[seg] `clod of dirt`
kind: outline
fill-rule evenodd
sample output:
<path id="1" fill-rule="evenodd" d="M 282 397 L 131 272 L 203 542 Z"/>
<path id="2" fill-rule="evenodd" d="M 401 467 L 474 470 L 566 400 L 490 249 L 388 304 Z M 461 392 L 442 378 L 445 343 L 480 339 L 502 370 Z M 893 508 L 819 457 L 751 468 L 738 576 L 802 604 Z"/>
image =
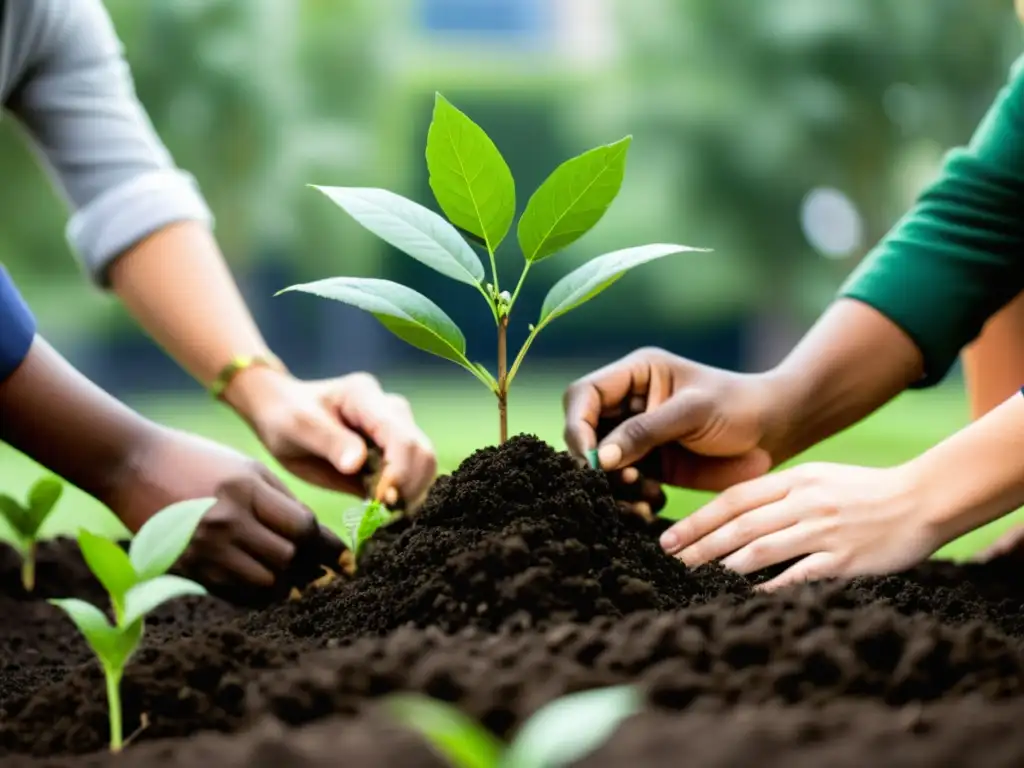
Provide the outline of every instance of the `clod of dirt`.
<path id="1" fill-rule="evenodd" d="M 524 627 L 603 616 L 621 616 L 641 610 L 672 610 L 714 599 L 744 599 L 751 591 L 746 580 L 715 565 L 692 571 L 662 551 L 648 523 L 619 511 L 603 473 L 579 466 L 567 453 L 558 453 L 534 436 L 517 436 L 502 447 L 481 449 L 464 462 L 452 476 L 439 478 L 429 498 L 414 519 L 391 526 L 367 546 L 355 581 L 335 583 L 267 616 L 254 617 L 249 629 L 259 630 L 264 622 L 283 622 L 296 636 L 329 635 L 346 638 L 385 632 L 407 623 L 456 631 L 470 625 L 494 630 L 511 620 Z"/>
<path id="2" fill-rule="evenodd" d="M 685 763 L 703 768 L 732 768 L 736 766 L 776 766 L 780 768 L 907 768 L 919 766 L 956 766 L 960 768 L 1016 768 L 1024 763 L 1024 741 L 1018 735 L 1024 708 L 1019 700 L 996 706 L 974 698 L 922 706 L 913 704 L 895 710 L 864 702 L 835 702 L 823 707 L 759 708 L 741 706 L 726 712 L 693 712 L 685 714 L 645 713 L 626 721 L 608 742 L 573 765 L 577 768 L 618 768 L 624 765 L 641 765 L 647 768 L 667 768 Z"/>

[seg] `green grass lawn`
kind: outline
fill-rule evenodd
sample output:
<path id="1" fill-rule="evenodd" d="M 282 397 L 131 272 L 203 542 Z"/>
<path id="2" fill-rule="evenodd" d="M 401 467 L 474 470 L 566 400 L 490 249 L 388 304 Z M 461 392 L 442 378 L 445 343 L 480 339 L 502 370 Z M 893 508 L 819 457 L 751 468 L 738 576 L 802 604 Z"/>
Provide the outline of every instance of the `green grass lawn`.
<path id="1" fill-rule="evenodd" d="M 912 457 L 967 423 L 965 399 L 959 385 L 940 389 L 904 395 L 868 420 L 806 453 L 800 460 L 822 460 L 877 466 L 891 465 Z M 472 380 L 457 378 L 418 379 L 391 378 L 385 382 L 388 388 L 404 393 L 411 401 L 421 424 L 437 446 L 442 471 L 450 471 L 475 448 L 495 442 L 497 431 L 496 407 L 489 395 Z M 269 461 L 259 445 L 243 423 L 222 406 L 198 396 L 148 398 L 132 404 L 155 420 L 212 438 Z M 510 400 L 510 432 L 531 432 L 559 447 L 563 446 L 560 396 L 566 377 L 522 376 Z M 100 505 L 76 490 L 71 488 L 46 527 L 46 534 L 72 533 L 82 526 L 111 535 L 124 532 L 117 520 Z M 10 448 L 0 445 L 0 487 L 9 493 L 23 494 L 42 470 Z M 287 477 L 286 482 L 329 524 L 333 524 L 342 510 L 353 503 L 351 499 L 334 495 Z M 950 545 L 939 554 L 963 558 L 994 538 L 1013 521 L 1009 516 Z M 710 496 L 677 490 L 670 493 L 669 515 L 681 516 L 696 508 Z"/>

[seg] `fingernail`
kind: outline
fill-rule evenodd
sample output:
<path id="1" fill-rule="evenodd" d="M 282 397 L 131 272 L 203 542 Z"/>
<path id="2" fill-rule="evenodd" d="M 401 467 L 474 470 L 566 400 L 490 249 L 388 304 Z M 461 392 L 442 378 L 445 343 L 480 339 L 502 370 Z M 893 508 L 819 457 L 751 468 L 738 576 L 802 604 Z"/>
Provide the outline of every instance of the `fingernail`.
<path id="1" fill-rule="evenodd" d="M 590 467 L 596 469 L 599 467 L 598 453 L 598 449 L 589 449 L 585 454 L 587 461 Z"/>
<path id="2" fill-rule="evenodd" d="M 598 451 L 598 458 L 599 466 L 607 470 L 615 469 L 622 458 L 622 449 L 617 445 L 613 444 L 609 444 L 601 447 Z"/>
<path id="3" fill-rule="evenodd" d="M 660 538 L 660 545 L 668 554 L 674 554 L 680 545 L 680 540 L 676 532 L 670 529 L 663 533 Z"/>
<path id="4" fill-rule="evenodd" d="M 628 467 L 622 470 L 621 479 L 626 484 L 634 484 L 639 478 L 639 471 L 634 467 Z"/>
<path id="5" fill-rule="evenodd" d="M 392 506 L 398 502 L 399 496 L 398 490 L 394 487 L 390 487 L 384 494 L 384 501 L 388 506 Z"/>
<path id="6" fill-rule="evenodd" d="M 339 468 L 346 474 L 353 474 L 359 470 L 362 464 L 363 458 L 362 452 L 357 446 L 353 446 L 344 450 L 339 460 Z"/>

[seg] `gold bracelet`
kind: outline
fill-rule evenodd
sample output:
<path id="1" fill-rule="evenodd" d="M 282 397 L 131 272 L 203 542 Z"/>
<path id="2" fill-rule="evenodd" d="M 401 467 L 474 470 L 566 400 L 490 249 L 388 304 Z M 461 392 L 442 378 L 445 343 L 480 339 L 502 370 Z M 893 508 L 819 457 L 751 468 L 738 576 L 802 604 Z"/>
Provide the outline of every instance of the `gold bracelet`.
<path id="1" fill-rule="evenodd" d="M 288 371 L 282 361 L 270 352 L 262 355 L 243 355 L 234 357 L 220 372 L 209 388 L 210 394 L 216 399 L 221 399 L 227 388 L 238 374 L 253 367 L 265 367 L 283 372 Z"/>

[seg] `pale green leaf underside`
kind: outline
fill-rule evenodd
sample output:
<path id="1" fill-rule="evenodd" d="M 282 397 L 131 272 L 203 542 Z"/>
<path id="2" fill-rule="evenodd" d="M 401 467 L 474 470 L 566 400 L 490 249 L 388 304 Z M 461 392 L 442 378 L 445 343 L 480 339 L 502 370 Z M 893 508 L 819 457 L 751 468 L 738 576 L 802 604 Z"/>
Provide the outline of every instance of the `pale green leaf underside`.
<path id="1" fill-rule="evenodd" d="M 437 93 L 432 121 L 428 132 L 426 154 L 430 186 L 442 210 L 455 226 L 482 239 L 492 252 L 496 250 L 510 229 L 515 213 L 515 185 L 510 169 L 496 146 L 483 130 L 442 96 Z"/>
<path id="2" fill-rule="evenodd" d="M 92 573 L 96 576 L 106 591 L 120 604 L 125 594 L 139 580 L 128 555 L 114 542 L 83 529 L 78 534 L 78 544 L 83 556 Z"/>
<path id="3" fill-rule="evenodd" d="M 203 517 L 217 502 L 214 497 L 187 500 L 170 505 L 156 514 L 143 525 L 131 542 L 129 549 L 130 560 L 140 581 L 146 581 L 167 572 L 183 554 Z"/>
<path id="4" fill-rule="evenodd" d="M 518 226 L 518 238 L 526 262 L 539 261 L 563 249 L 581 237 L 600 221 L 620 191 L 624 176 L 627 152 L 633 137 L 628 136 L 615 143 L 593 149 L 560 165 L 543 183 L 530 199 Z"/>
<path id="5" fill-rule="evenodd" d="M 462 333 L 448 315 L 428 298 L 410 288 L 388 280 L 371 278 L 338 277 L 290 287 L 280 292 L 297 291 L 339 301 L 371 313 L 390 331 L 406 342 L 422 350 L 465 366 L 469 365 L 465 357 L 466 342 Z"/>
<path id="6" fill-rule="evenodd" d="M 358 505 L 347 509 L 342 513 L 341 520 L 341 526 L 339 534 L 346 547 L 355 554 L 357 549 L 357 540 L 359 525 L 365 513 L 366 507 L 366 503 L 362 503 Z"/>
<path id="7" fill-rule="evenodd" d="M 529 719 L 514 739 L 501 764 L 503 768 L 533 768 L 537 766 L 566 766 L 575 763 L 605 742 L 624 720 L 640 711 L 643 705 L 643 697 L 633 688 L 626 685 L 571 694 L 542 707 Z"/>
<path id="8" fill-rule="evenodd" d="M 710 250 L 671 244 L 651 244 L 616 251 L 598 257 L 584 264 L 558 281 L 549 291 L 543 303 L 538 324 L 545 324 L 579 306 L 599 294 L 630 270 L 641 265 L 667 256 L 684 252 L 706 252 Z"/>
<path id="9" fill-rule="evenodd" d="M 126 593 L 124 611 L 124 624 L 129 625 L 140 620 L 157 607 L 165 602 L 178 597 L 205 595 L 206 589 L 197 583 L 181 577 L 170 575 L 164 575 L 136 585 Z"/>
<path id="10" fill-rule="evenodd" d="M 487 729 L 476 723 L 450 704 L 416 694 L 395 694 L 386 699 L 386 707 L 399 722 L 424 736 L 440 755 L 455 768 L 495 768 L 501 764 L 503 745 Z"/>
<path id="11" fill-rule="evenodd" d="M 395 248 L 450 278 L 471 285 L 481 284 L 485 277 L 485 272 L 479 258 L 454 227 L 437 214 L 422 205 L 384 189 L 328 187 L 315 186 L 323 193 L 367 229 Z"/>

